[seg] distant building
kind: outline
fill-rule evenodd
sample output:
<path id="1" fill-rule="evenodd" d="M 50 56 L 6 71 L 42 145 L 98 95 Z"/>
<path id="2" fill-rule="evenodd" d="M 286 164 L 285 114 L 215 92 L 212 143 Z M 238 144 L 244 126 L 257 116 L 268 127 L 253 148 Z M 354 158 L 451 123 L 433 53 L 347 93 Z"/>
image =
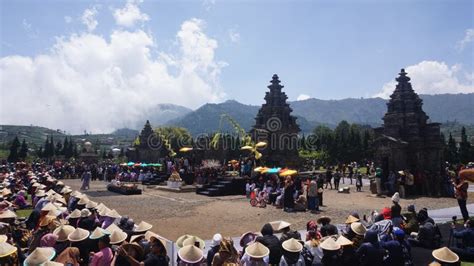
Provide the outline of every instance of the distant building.
<path id="1" fill-rule="evenodd" d="M 89 163 L 97 163 L 99 159 L 99 155 L 96 152 L 91 142 L 87 141 L 83 144 L 83 146 L 81 152 L 78 156 L 78 160 L 82 162 Z"/>
<path id="2" fill-rule="evenodd" d="M 295 167 L 300 164 L 300 159 L 298 153 L 298 134 L 301 130 L 296 122 L 296 117 L 291 115 L 292 110 L 286 101 L 288 98 L 282 90 L 284 86 L 280 85 L 280 80 L 276 74 L 272 76 L 271 84 L 267 87 L 271 90 L 265 94 L 265 102 L 257 113 L 255 124 L 250 132 L 255 142 L 264 141 L 268 144 L 266 148 L 262 150 L 263 159 L 268 166 Z"/>
<path id="3" fill-rule="evenodd" d="M 436 196 L 440 194 L 442 183 L 441 179 L 443 168 L 443 155 L 444 141 L 441 136 L 439 123 L 428 123 L 428 117 L 422 108 L 422 101 L 419 96 L 415 93 L 410 83 L 410 79 L 403 68 L 396 79 L 398 83 L 387 105 L 388 110 L 383 119 L 384 122 L 382 127 L 375 129 L 376 136 L 375 145 L 375 157 L 377 165 L 381 167 L 384 178 L 388 177 L 391 172 L 397 173 L 398 171 L 408 169 L 415 177 L 415 184 L 421 193 Z"/>

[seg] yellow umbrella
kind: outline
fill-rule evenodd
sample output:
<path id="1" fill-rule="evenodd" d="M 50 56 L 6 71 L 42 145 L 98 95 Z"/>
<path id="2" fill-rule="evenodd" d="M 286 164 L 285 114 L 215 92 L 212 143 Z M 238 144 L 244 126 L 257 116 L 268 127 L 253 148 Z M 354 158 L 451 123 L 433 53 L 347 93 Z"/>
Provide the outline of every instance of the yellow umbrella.
<path id="1" fill-rule="evenodd" d="M 267 146 L 267 143 L 262 141 L 263 142 L 258 142 L 255 146 L 258 148 L 263 148 Z"/>
<path id="2" fill-rule="evenodd" d="M 255 157 L 256 159 L 260 159 L 262 156 L 262 154 L 260 152 L 256 151 L 255 153 Z"/>
<path id="3" fill-rule="evenodd" d="M 194 149 L 191 147 L 184 147 L 179 150 L 181 152 L 186 152 L 191 151 Z"/>
<path id="4" fill-rule="evenodd" d="M 253 170 L 256 172 L 258 172 L 262 173 L 262 171 L 265 171 L 269 168 L 265 167 L 257 167 Z"/>
<path id="5" fill-rule="evenodd" d="M 298 173 L 298 171 L 294 170 L 287 170 L 285 171 L 280 173 L 280 176 L 284 177 L 289 176 L 290 176 L 294 175 Z"/>
<path id="6" fill-rule="evenodd" d="M 245 146 L 241 147 L 241 150 L 253 150 L 253 147 L 251 146 Z"/>

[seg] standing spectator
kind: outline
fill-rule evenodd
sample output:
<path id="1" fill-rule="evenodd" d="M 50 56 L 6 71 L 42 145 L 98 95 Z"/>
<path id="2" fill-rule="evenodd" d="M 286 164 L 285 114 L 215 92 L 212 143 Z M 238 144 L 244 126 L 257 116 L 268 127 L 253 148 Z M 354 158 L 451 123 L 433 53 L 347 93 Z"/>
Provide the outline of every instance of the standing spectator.
<path id="1" fill-rule="evenodd" d="M 311 211 L 316 212 L 314 211 L 319 211 L 319 201 L 318 194 L 317 190 L 318 190 L 317 184 L 315 180 L 311 180 L 311 181 L 308 186 L 307 194 L 308 200 L 308 209 Z"/>
<path id="2" fill-rule="evenodd" d="M 459 176 L 456 180 L 454 185 L 456 190 L 455 195 L 457 200 L 465 223 L 467 222 L 469 218 L 469 214 L 466 205 L 466 204 L 468 196 L 467 190 L 468 191 L 469 184 L 464 178 L 460 177 Z"/>
<path id="3" fill-rule="evenodd" d="M 339 190 L 339 186 L 342 175 L 340 170 L 338 169 L 335 174 L 334 177 L 334 186 L 335 190 Z"/>
<path id="4" fill-rule="evenodd" d="M 329 188 L 328 187 L 329 184 L 330 186 L 331 191 L 333 188 L 331 181 L 332 179 L 332 171 L 330 166 L 329 165 L 326 172 L 326 176 L 325 183 L 326 184 L 325 189 Z"/>

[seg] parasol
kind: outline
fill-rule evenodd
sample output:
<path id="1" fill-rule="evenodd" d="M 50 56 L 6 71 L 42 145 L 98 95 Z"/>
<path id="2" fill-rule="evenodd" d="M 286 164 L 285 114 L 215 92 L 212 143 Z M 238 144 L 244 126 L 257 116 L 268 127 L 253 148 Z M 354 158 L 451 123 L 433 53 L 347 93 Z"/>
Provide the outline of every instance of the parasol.
<path id="1" fill-rule="evenodd" d="M 258 142 L 255 146 L 258 148 L 263 148 L 267 146 L 267 143 L 262 141 L 263 142 Z"/>
<path id="2" fill-rule="evenodd" d="M 180 148 L 179 151 L 182 152 L 186 152 L 191 151 L 194 149 L 191 147 L 182 147 L 184 148 Z"/>
<path id="3" fill-rule="evenodd" d="M 279 175 L 283 177 L 290 176 L 294 175 L 298 173 L 298 171 L 289 169 L 290 170 L 287 170 L 283 172 L 279 173 L 281 174 Z"/>
<path id="4" fill-rule="evenodd" d="M 250 146 L 246 145 L 248 146 L 244 146 L 239 149 L 243 150 L 253 150 L 253 148 L 254 147 Z"/>
<path id="5" fill-rule="evenodd" d="M 132 166 L 136 163 L 132 162 L 128 162 L 127 164 L 128 166 Z"/>

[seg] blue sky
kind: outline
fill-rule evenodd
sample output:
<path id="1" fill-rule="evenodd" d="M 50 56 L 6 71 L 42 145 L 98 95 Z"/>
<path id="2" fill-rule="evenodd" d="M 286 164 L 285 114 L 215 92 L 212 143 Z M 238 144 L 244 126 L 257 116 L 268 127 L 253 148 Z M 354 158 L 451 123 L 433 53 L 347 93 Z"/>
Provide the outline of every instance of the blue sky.
<path id="1" fill-rule="evenodd" d="M 144 33 L 133 47 L 144 45 L 134 58 L 125 58 L 126 64 L 141 68 L 140 62 L 132 61 L 144 53 L 152 62 L 172 58 L 165 63 L 166 73 L 164 80 L 170 79 L 166 90 L 159 86 L 145 92 L 139 88 L 131 89 L 135 83 L 121 76 L 119 80 L 124 82 L 124 90 L 134 90 L 140 93 L 127 97 L 138 101 L 140 94 L 154 95 L 155 102 L 169 101 L 195 108 L 206 102 L 219 102 L 230 98 L 249 104 L 261 104 L 269 80 L 274 72 L 279 74 L 290 100 L 303 99 L 307 96 L 324 99 L 337 99 L 356 97 L 388 96 L 393 87 L 393 80 L 402 67 L 408 68 L 415 90 L 422 93 L 474 92 L 473 44 L 474 36 L 473 1 L 231 1 L 215 0 L 193 1 L 128 1 L 140 14 L 129 23 L 118 21 L 115 12 L 126 7 L 126 1 L 15 1 L 1 1 L 1 70 L 3 74 L 20 72 L 28 69 L 17 60 L 32 59 L 35 71 L 33 81 L 22 86 L 26 92 L 34 90 L 39 76 L 38 56 L 45 55 L 55 59 L 71 56 L 83 46 L 72 45 L 71 37 L 97 36 L 112 45 L 113 32 Z M 77 52 L 86 65 L 104 64 L 99 50 L 94 53 Z M 111 63 L 96 71 L 125 71 L 119 63 Z M 55 80 L 43 83 L 41 90 L 57 93 Z M 89 29 L 84 21 L 85 10 L 92 10 L 90 21 L 98 23 Z M 86 83 L 68 91 L 80 90 L 93 84 L 95 90 L 101 90 L 102 83 Z M 2 87 L 24 81 L 3 78 Z M 78 74 L 89 78 L 91 73 L 72 67 Z M 47 74 L 54 78 L 59 68 L 54 68 Z M 2 95 L 14 97 L 8 90 L 2 88 Z M 178 92 L 174 98 L 164 95 L 174 90 Z M 65 74 L 57 77 L 65 84 L 68 80 Z M 89 99 L 95 97 L 92 89 L 86 94 Z M 191 62 L 192 73 L 187 72 L 187 62 Z M 159 77 L 161 72 L 151 72 L 152 76 Z M 88 41 L 82 40 L 85 46 L 92 47 Z M 186 94 L 191 86 L 195 92 Z M 192 42 L 188 51 L 186 42 Z M 110 103 L 97 100 L 101 105 Z M 112 103 L 124 104 L 118 100 Z M 158 77 L 154 82 L 162 81 Z M 184 76 L 193 78 L 177 78 Z"/>

